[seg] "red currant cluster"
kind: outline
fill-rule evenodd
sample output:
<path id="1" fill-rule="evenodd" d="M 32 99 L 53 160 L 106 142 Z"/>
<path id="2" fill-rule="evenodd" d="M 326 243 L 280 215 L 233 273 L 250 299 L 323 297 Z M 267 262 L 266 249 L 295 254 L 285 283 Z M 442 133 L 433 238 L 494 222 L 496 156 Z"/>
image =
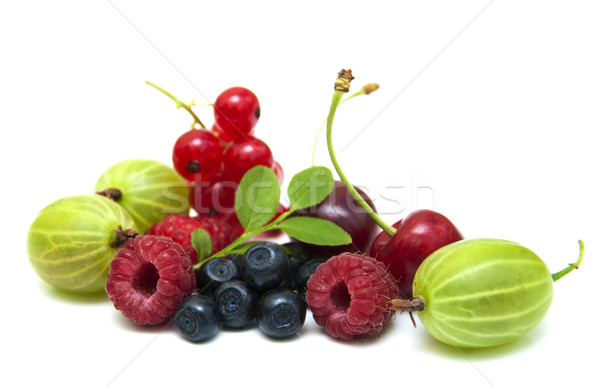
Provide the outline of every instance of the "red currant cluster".
<path id="1" fill-rule="evenodd" d="M 273 169 L 282 185 L 283 180 L 283 170 L 280 164 L 274 160 L 271 149 L 265 142 L 254 136 L 254 130 L 260 116 L 260 106 L 256 95 L 251 91 L 242 87 L 232 87 L 222 92 L 213 105 L 215 120 L 211 130 L 204 128 L 198 129 L 194 128 L 181 135 L 175 143 L 172 157 L 175 170 L 188 181 L 192 189 L 190 198 L 192 206 L 198 214 L 219 214 L 225 216 L 230 215 L 235 221 L 235 193 L 238 185 L 245 172 L 259 164 Z M 286 210 L 281 204 L 279 214 Z"/>

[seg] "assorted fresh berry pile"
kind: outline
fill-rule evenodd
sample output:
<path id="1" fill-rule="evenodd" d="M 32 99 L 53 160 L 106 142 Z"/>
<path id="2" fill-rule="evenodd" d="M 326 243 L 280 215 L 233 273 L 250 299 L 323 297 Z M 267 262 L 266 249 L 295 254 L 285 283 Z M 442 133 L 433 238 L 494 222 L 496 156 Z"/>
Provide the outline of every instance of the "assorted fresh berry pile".
<path id="1" fill-rule="evenodd" d="M 29 228 L 27 246 L 29 259 L 36 273 L 51 286 L 71 292 L 90 293 L 104 290 L 116 309 L 137 325 L 155 325 L 173 321 L 183 337 L 194 342 L 207 341 L 223 327 L 240 330 L 254 325 L 267 336 L 283 340 L 301 332 L 308 308 L 318 326 L 332 337 L 343 340 L 377 336 L 397 311 L 417 314 L 430 333 L 439 340 L 458 347 L 484 347 L 506 343 L 521 336 L 541 322 L 552 301 L 552 284 L 579 266 L 583 256 L 583 243 L 578 261 L 554 275 L 536 254 L 513 242 L 489 239 L 466 240 L 450 220 L 432 210 L 417 210 L 390 226 L 381 219 L 368 195 L 351 184 L 342 171 L 332 147 L 332 124 L 337 108 L 348 99 L 373 92 L 378 86 L 370 83 L 343 100 L 353 78 L 351 71 L 342 70 L 338 75 L 327 121 L 327 142 L 330 158 L 340 179 L 336 182 L 330 169 L 314 165 L 294 175 L 288 183 L 286 201 L 282 201 L 283 171 L 268 145 L 253 134 L 261 112 L 257 97 L 247 88 L 232 87 L 220 94 L 213 105 L 214 123 L 209 131 L 189 105 L 155 84 L 149 83 L 191 114 L 195 123 L 176 139 L 172 152 L 173 167 L 151 160 L 126 160 L 109 167 L 99 178 L 93 193 L 59 199 L 42 210 Z M 277 244 L 267 239 L 285 232 L 290 242 Z"/>

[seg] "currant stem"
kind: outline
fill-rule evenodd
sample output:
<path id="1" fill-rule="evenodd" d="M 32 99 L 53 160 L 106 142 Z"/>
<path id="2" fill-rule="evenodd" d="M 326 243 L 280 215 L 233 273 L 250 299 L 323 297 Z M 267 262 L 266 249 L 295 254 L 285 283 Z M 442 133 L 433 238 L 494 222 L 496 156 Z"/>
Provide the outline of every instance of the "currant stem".
<path id="1" fill-rule="evenodd" d="M 340 104 L 341 99 L 344 93 L 348 91 L 351 79 L 346 78 L 341 80 L 347 73 L 342 70 L 336 81 L 335 91 L 333 95 L 329 114 L 327 120 L 327 144 L 330 157 L 335 169 L 348 191 L 357 202 L 365 211 L 383 230 L 390 237 L 397 231 L 395 229 L 383 221 L 379 216 L 360 195 L 344 174 L 337 160 L 332 143 L 332 131 L 333 121 L 337 108 Z"/>
<path id="2" fill-rule="evenodd" d="M 578 269 L 580 264 L 581 264 L 583 258 L 585 247 L 584 249 L 584 244 L 582 240 L 579 240 L 578 243 L 579 243 L 580 251 L 578 259 L 575 263 L 570 263 L 568 267 L 556 273 L 552 274 L 552 278 L 554 282 L 558 281 L 561 278 L 568 274 L 575 269 Z"/>
<path id="3" fill-rule="evenodd" d="M 200 125 L 201 128 L 206 129 L 205 125 L 201 121 L 198 117 L 193 111 L 191 107 L 194 105 L 193 100 L 189 105 L 183 102 L 172 94 L 163 88 L 149 81 L 146 81 L 147 84 L 153 87 L 161 92 L 167 96 L 175 102 L 177 110 L 182 107 L 193 117 L 194 123 L 190 126 L 195 127 L 196 124 Z"/>
<path id="4" fill-rule="evenodd" d="M 368 95 L 380 88 L 377 83 L 367 83 L 360 89 L 356 92 L 341 101 L 339 105 L 343 105 L 344 103 L 357 96 L 364 95 Z M 311 164 L 314 168 L 315 164 L 315 160 L 317 145 L 323 129 L 327 121 L 327 117 L 322 123 L 318 131 L 313 147 L 312 158 Z"/>

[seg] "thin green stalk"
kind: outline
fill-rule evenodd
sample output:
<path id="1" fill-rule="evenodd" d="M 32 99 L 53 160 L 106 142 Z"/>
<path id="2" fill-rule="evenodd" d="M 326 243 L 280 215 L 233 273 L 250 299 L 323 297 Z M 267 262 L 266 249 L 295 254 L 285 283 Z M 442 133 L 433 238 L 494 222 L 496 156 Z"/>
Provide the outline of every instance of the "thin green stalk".
<path id="1" fill-rule="evenodd" d="M 291 209 L 281 215 L 271 222 L 255 230 L 244 233 L 229 245 L 222 250 L 215 253 L 204 259 L 193 267 L 198 268 L 203 264 L 213 258 L 218 257 L 222 257 L 227 255 L 232 252 L 241 245 L 249 239 L 258 235 L 264 232 L 274 230 L 279 228 L 279 224 L 289 216 L 296 211 L 295 209 Z"/>
<path id="2" fill-rule="evenodd" d="M 382 229 L 390 237 L 397 231 L 395 229 L 383 221 L 379 216 L 360 195 L 344 174 L 338 162 L 333 148 L 332 139 L 332 131 L 333 121 L 336 111 L 345 92 L 347 92 L 349 88 L 350 78 L 346 78 L 346 82 L 342 81 L 343 85 L 338 85 L 339 81 L 345 75 L 343 70 L 336 81 L 336 88 L 333 95 L 329 114 L 327 120 L 327 144 L 330 157 L 335 169 L 348 191 L 357 202 Z"/>
<path id="3" fill-rule="evenodd" d="M 204 125 L 198 117 L 193 111 L 191 107 L 194 105 L 193 101 L 189 104 L 184 103 L 172 94 L 163 88 L 149 81 L 146 81 L 147 84 L 151 86 L 160 91 L 174 101 L 176 105 L 177 109 L 182 107 L 193 117 L 194 123 L 190 126 L 194 127 L 197 123 L 201 128 L 206 129 Z"/>
<path id="4" fill-rule="evenodd" d="M 579 240 L 580 253 L 578 259 L 575 263 L 571 263 L 568 267 L 556 273 L 552 274 L 552 278 L 554 282 L 558 281 L 561 278 L 568 274 L 575 269 L 578 269 L 582 261 L 584 253 L 584 245 L 582 240 Z"/>
<path id="5" fill-rule="evenodd" d="M 368 95 L 378 89 L 379 85 L 375 83 L 368 83 L 356 92 L 344 99 L 339 103 L 340 106 L 355 97 L 362 95 Z M 315 160 L 317 145 L 323 129 L 328 121 L 326 117 L 319 128 L 313 147 L 312 158 L 311 164 L 314 168 L 315 164 Z"/>

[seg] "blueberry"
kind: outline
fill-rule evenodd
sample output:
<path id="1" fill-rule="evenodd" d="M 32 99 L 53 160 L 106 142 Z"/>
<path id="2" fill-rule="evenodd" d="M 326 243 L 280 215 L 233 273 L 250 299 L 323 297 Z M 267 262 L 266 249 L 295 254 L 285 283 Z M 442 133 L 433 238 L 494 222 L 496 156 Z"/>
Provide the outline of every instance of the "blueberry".
<path id="1" fill-rule="evenodd" d="M 240 280 L 230 280 L 220 285 L 215 291 L 214 298 L 222 318 L 223 325 L 230 328 L 242 328 L 247 326 L 254 321 L 257 302 L 261 294 L 245 282 Z"/>
<path id="2" fill-rule="evenodd" d="M 201 266 L 196 272 L 196 285 L 199 293 L 210 296 L 218 286 L 227 281 L 234 279 L 242 279 L 238 265 L 233 260 L 226 258 L 213 258 Z"/>
<path id="3" fill-rule="evenodd" d="M 306 304 L 299 294 L 288 289 L 282 288 L 277 288 L 265 292 L 258 301 L 256 316 L 256 320 L 261 331 L 268 336 L 275 338 L 287 338 L 293 336 L 301 329 L 304 324 L 306 315 Z"/>
<path id="4" fill-rule="evenodd" d="M 312 258 L 310 253 L 304 245 L 297 242 L 289 242 L 282 245 L 282 246 L 288 253 L 290 261 L 292 272 L 296 272 L 301 265 Z"/>
<path id="5" fill-rule="evenodd" d="M 216 304 L 211 297 L 200 295 L 191 295 L 182 300 L 176 309 L 175 314 L 175 322 L 178 329 L 183 336 L 190 341 L 197 342 L 208 340 L 217 334 L 221 322 L 221 318 Z"/>
<path id="6" fill-rule="evenodd" d="M 326 262 L 326 259 L 314 259 L 306 262 L 302 265 L 300 267 L 296 273 L 296 284 L 298 292 L 301 296 L 305 297 L 307 287 L 307 283 L 311 275 L 315 272 L 317 268 L 321 263 Z"/>
<path id="7" fill-rule="evenodd" d="M 248 284 L 261 291 L 265 291 L 279 286 L 286 278 L 290 273 L 290 266 L 289 257 L 283 248 L 276 244 L 269 242 L 261 242 L 250 247 L 244 255 L 241 264 L 241 274 L 243 278 Z"/>

